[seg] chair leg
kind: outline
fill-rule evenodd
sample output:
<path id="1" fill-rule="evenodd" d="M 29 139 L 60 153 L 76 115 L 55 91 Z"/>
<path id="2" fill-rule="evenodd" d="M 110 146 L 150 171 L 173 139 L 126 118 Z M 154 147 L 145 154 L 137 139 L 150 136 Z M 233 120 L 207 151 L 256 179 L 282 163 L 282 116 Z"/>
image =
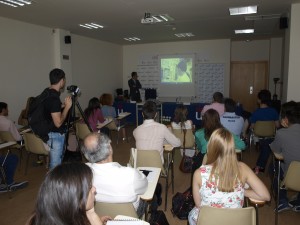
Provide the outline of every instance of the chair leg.
<path id="1" fill-rule="evenodd" d="M 171 180 L 172 190 L 172 194 L 174 194 L 174 151 L 172 151 L 171 158 L 172 156 L 171 161 Z"/>
<path id="2" fill-rule="evenodd" d="M 278 225 L 278 210 L 279 202 L 280 186 L 280 168 L 281 164 L 279 159 L 278 161 L 278 167 L 277 176 L 278 174 L 277 181 L 277 186 L 278 184 L 277 191 L 277 197 L 275 213 L 275 225 Z"/>
<path id="3" fill-rule="evenodd" d="M 165 195 L 165 210 L 164 211 L 168 210 L 167 209 L 167 201 L 168 193 L 169 179 L 168 181 L 169 175 L 166 176 L 166 180 Z"/>
<path id="4" fill-rule="evenodd" d="M 117 131 L 117 144 L 118 146 L 119 138 L 119 131 Z"/>
<path id="5" fill-rule="evenodd" d="M 27 175 L 28 166 L 30 154 L 32 153 L 28 152 L 27 153 L 27 157 L 25 171 L 25 175 Z"/>

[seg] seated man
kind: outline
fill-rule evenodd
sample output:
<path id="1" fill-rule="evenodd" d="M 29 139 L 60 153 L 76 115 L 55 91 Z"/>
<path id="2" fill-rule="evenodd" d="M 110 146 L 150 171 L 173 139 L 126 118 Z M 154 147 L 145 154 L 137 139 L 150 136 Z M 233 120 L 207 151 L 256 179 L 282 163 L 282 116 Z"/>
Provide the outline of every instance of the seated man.
<path id="1" fill-rule="evenodd" d="M 269 107 L 269 106 L 271 102 L 271 94 L 269 90 L 261 90 L 258 94 L 258 100 L 259 108 L 254 111 L 250 118 L 251 129 L 252 128 L 254 128 L 254 124 L 258 121 L 274 121 L 276 127 L 278 128 L 279 126 L 279 116 L 277 112 L 274 108 Z M 264 139 L 259 141 L 259 145 L 260 153 L 256 163 L 256 168 L 255 166 L 254 170 L 257 175 L 260 172 L 264 172 L 269 156 L 271 152 L 269 145 L 272 141 L 272 139 Z"/>
<path id="2" fill-rule="evenodd" d="M 201 112 L 201 116 L 203 116 L 205 112 L 209 109 L 215 109 L 219 114 L 220 117 L 224 112 L 223 95 L 221 92 L 215 92 L 213 95 L 213 101 L 210 105 L 206 105 L 204 106 L 202 111 Z"/>
<path id="3" fill-rule="evenodd" d="M 283 178 L 287 171 L 289 166 L 292 161 L 300 161 L 299 141 L 300 133 L 300 104 L 292 101 L 286 103 L 282 105 L 281 114 L 281 124 L 284 128 L 277 131 L 274 141 L 270 145 L 273 152 L 283 155 L 284 161 L 281 165 L 281 173 Z M 279 196 L 279 205 L 277 210 L 280 212 L 289 209 L 292 207 L 295 212 L 300 212 L 300 196 L 299 192 L 296 199 L 289 202 L 287 196 L 286 189 L 280 189 Z M 277 183 L 273 187 L 277 187 Z"/>
<path id="4" fill-rule="evenodd" d="M 233 99 L 229 98 L 226 98 L 224 102 L 225 108 L 225 112 L 220 118 L 221 124 L 228 130 L 232 133 L 238 136 L 240 136 L 242 132 L 244 124 L 244 120 L 243 117 L 236 115 L 235 111 L 236 107 L 236 104 Z"/>
<path id="5" fill-rule="evenodd" d="M 3 165 L 6 178 L 6 182 L 8 185 L 8 189 L 10 190 L 19 189 L 24 187 L 28 185 L 28 181 L 18 182 L 14 182 L 14 176 L 18 163 L 18 157 L 14 154 L 9 154 L 5 160 L 5 155 L 0 155 L 0 165 L 1 163 L 1 166 L 4 161 L 4 165 Z M 22 138 L 17 129 L 14 123 L 14 122 L 7 118 L 8 114 L 8 107 L 6 103 L 2 102 L 0 102 L 0 131 L 7 131 L 11 132 L 12 135 L 16 141 L 20 141 L 23 139 Z M 1 183 L 3 178 L 4 177 L 0 177 L 0 193 L 5 192 L 7 191 L 7 187 Z"/>
<path id="6" fill-rule="evenodd" d="M 139 150 L 156 150 L 160 152 L 161 158 L 164 164 L 164 159 L 163 154 L 164 150 L 163 146 L 165 142 L 170 143 L 173 147 L 177 147 L 181 146 L 181 142 L 179 138 L 178 138 L 163 124 L 154 121 L 157 115 L 157 108 L 155 102 L 151 101 L 147 101 L 143 106 L 142 110 L 142 114 L 144 118 L 143 124 L 139 126 L 133 131 L 133 135 L 136 141 L 136 148 Z"/>
<path id="7" fill-rule="evenodd" d="M 143 207 L 142 201 L 139 199 L 138 195 L 144 194 L 148 186 L 148 181 L 144 174 L 133 168 L 121 166 L 118 162 L 113 162 L 113 150 L 111 145 L 111 141 L 105 134 L 91 133 L 85 139 L 81 149 L 86 158 L 90 162 L 86 164 L 91 167 L 94 175 L 93 184 L 97 190 L 96 196 L 95 197 L 97 202 L 120 203 L 133 202 L 134 208 L 139 212 L 143 213 L 143 210 L 138 210 L 138 207 Z"/>
<path id="8" fill-rule="evenodd" d="M 8 107 L 7 103 L 1 102 L 0 103 L 0 131 L 8 131 L 12 134 L 13 138 L 17 141 L 21 141 L 22 140 L 22 136 L 19 134 L 18 130 L 15 125 L 13 121 L 12 121 L 7 117 L 8 115 Z"/>

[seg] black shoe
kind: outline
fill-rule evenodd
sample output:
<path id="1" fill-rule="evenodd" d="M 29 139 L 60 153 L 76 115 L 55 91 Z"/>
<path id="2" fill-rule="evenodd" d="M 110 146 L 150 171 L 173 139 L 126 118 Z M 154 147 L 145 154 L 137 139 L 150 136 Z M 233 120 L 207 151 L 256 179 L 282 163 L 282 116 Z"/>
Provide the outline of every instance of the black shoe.
<path id="1" fill-rule="evenodd" d="M 10 185 L 9 186 L 10 191 L 11 190 L 15 190 L 20 189 L 27 187 L 28 183 L 28 181 L 23 181 L 21 182 L 16 182 Z"/>
<path id="2" fill-rule="evenodd" d="M 9 191 L 9 186 L 7 189 L 7 186 L 3 184 L 1 184 L 0 187 L 0 193 L 4 193 L 8 191 Z"/>

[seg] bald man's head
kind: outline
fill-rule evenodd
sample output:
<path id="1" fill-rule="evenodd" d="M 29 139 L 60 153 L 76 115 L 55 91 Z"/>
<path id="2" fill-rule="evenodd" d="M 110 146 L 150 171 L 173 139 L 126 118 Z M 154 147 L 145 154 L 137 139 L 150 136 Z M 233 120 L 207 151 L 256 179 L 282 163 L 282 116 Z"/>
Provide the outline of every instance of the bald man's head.
<path id="1" fill-rule="evenodd" d="M 106 135 L 99 133 L 93 132 L 95 133 L 89 133 L 84 140 L 81 150 L 89 162 L 94 163 L 100 162 L 107 159 L 112 154 L 111 141 Z"/>

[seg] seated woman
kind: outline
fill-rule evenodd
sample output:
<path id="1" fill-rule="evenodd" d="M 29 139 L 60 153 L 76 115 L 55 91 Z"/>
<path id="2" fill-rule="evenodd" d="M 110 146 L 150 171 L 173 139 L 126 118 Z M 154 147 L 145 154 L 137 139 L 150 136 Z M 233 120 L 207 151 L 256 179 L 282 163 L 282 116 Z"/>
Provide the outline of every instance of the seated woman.
<path id="1" fill-rule="evenodd" d="M 22 126 L 28 126 L 28 117 L 29 107 L 32 102 L 34 99 L 34 97 L 29 97 L 27 100 L 27 101 L 25 109 L 22 110 L 19 116 L 18 120 L 18 124 Z"/>
<path id="2" fill-rule="evenodd" d="M 96 132 L 98 131 L 97 126 L 98 123 L 103 123 L 105 120 L 102 112 L 100 108 L 100 102 L 98 98 L 94 97 L 95 98 L 90 99 L 88 106 L 84 111 L 84 113 L 88 121 L 90 126 L 94 132 Z M 104 128 L 102 128 L 101 131 L 102 132 L 106 134 L 108 134 L 108 130 Z"/>
<path id="3" fill-rule="evenodd" d="M 108 117 L 110 117 L 114 119 L 114 124 L 115 122 L 116 127 L 119 127 L 119 121 L 115 118 L 117 117 L 115 108 L 113 106 L 113 98 L 111 94 L 105 93 L 103 94 L 102 94 L 100 98 L 100 102 L 102 106 L 102 111 L 105 118 Z M 123 140 L 127 139 L 126 138 L 126 133 L 125 128 L 122 128 L 122 132 Z"/>
<path id="4" fill-rule="evenodd" d="M 200 152 L 197 156 L 197 161 L 193 163 L 196 165 L 193 165 L 194 169 L 195 169 L 199 168 L 202 163 L 203 158 L 207 151 L 207 144 L 209 139 L 211 135 L 215 130 L 219 128 L 223 128 L 222 123 L 221 125 L 219 114 L 216 110 L 212 109 L 208 109 L 204 114 L 202 118 L 202 120 L 203 128 L 196 131 L 195 136 L 195 137 L 197 148 Z M 243 150 L 246 148 L 245 144 L 238 136 L 234 135 L 233 135 L 235 147 L 236 149 Z"/>
<path id="5" fill-rule="evenodd" d="M 27 224 L 30 225 L 57 225 L 55 224 L 67 225 L 71 224 L 76 225 L 101 225 L 111 218 L 106 216 L 100 218 L 94 211 L 94 205 L 96 189 L 93 186 L 93 174 L 91 169 L 86 165 L 82 163 L 64 163 L 56 167 L 47 174 L 45 179 L 41 185 L 38 195 L 34 213 Z"/>
<path id="6" fill-rule="evenodd" d="M 219 208 L 243 208 L 244 196 L 263 201 L 270 201 L 270 195 L 266 187 L 263 183 L 245 163 L 237 161 L 235 150 L 234 139 L 231 133 L 224 128 L 219 128 L 212 133 L 207 146 L 207 163 L 196 170 L 193 176 L 193 183 L 192 187 L 195 206 L 190 212 L 188 217 L 190 225 L 195 225 L 197 222 L 199 211 L 202 206 L 206 205 Z M 245 184 L 249 185 L 250 189 L 245 189 Z"/>
<path id="7" fill-rule="evenodd" d="M 182 105 L 178 105 L 175 110 L 173 122 L 171 122 L 171 126 L 174 133 L 174 130 L 179 130 L 183 131 L 184 129 L 189 130 L 194 130 L 193 122 L 192 121 L 187 119 L 188 111 L 186 106 Z M 195 154 L 195 151 L 192 149 L 187 149 L 185 154 L 191 157 Z M 183 143 L 183 140 L 180 141 Z M 192 140 L 193 142 L 194 144 L 194 140 Z M 176 137 L 176 132 L 175 135 Z"/>

